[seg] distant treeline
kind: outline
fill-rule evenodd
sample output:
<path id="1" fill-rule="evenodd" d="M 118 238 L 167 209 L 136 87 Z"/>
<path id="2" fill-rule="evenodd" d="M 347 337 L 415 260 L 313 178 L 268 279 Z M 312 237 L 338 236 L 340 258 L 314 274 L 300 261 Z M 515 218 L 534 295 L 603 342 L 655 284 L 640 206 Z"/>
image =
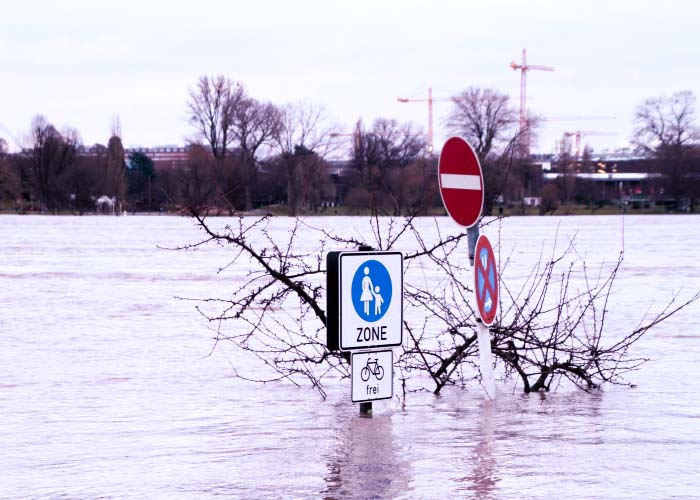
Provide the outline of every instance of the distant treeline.
<path id="1" fill-rule="evenodd" d="M 423 131 L 411 124 L 380 118 L 368 127 L 359 120 L 352 131 L 342 131 L 328 122 L 323 109 L 308 103 L 279 106 L 252 98 L 241 84 L 221 76 L 200 78 L 191 90 L 186 106 L 196 137 L 181 155 L 164 163 L 138 151 L 126 154 L 116 125 L 106 145 L 82 146 L 77 130 L 59 130 L 40 114 L 33 119 L 21 151 L 10 155 L 5 142 L 0 139 L 0 207 L 6 210 L 51 212 L 132 211 L 172 211 L 232 213 L 270 205 L 284 205 L 289 216 L 341 206 L 389 215 L 422 214 L 441 206 L 436 181 L 437 163 Z M 570 134 L 565 137 L 553 171 L 561 174 L 556 181 L 544 182 L 541 165 L 532 162 L 527 152 L 540 120 L 531 115 L 522 127 L 508 97 L 496 90 L 472 87 L 453 97 L 447 128 L 470 141 L 483 166 L 487 193 L 487 211 L 497 204 L 517 204 L 536 197 L 542 214 L 553 210 L 563 203 L 603 203 L 611 201 L 610 188 L 580 179 L 579 173 L 595 173 L 606 167 L 594 164 L 590 150 L 571 152 Z M 637 109 L 633 143 L 650 176 L 648 182 L 635 187 L 635 193 L 673 201 L 675 209 L 693 210 L 700 193 L 700 135 L 695 116 L 695 96 L 688 91 L 646 100 Z"/>

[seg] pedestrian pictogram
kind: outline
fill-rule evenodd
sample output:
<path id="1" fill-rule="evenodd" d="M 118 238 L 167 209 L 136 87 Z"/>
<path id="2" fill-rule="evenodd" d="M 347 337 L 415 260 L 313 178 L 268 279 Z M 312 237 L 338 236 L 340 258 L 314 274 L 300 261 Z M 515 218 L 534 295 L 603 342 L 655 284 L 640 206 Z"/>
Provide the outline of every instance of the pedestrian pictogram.
<path id="1" fill-rule="evenodd" d="M 495 319 L 498 302 L 498 280 L 496 264 L 494 253 L 491 245 L 486 235 L 482 234 L 477 241 L 475 253 L 475 263 L 474 272 L 477 307 L 482 322 L 487 325 L 491 325 Z"/>
<path id="2" fill-rule="evenodd" d="M 390 306 L 393 288 L 391 278 L 385 266 L 376 260 L 372 259 L 368 259 L 358 267 L 354 275 L 351 288 L 352 301 L 356 313 L 364 320 L 373 323 L 383 318 Z"/>
<path id="3" fill-rule="evenodd" d="M 376 351 L 353 352 L 351 359 L 351 398 L 353 402 L 364 402 L 382 399 L 388 399 L 393 397 L 393 352 L 389 350 Z"/>
<path id="4" fill-rule="evenodd" d="M 403 324 L 403 257 L 400 252 L 390 251 L 361 251 L 357 252 L 329 252 L 328 257 L 328 271 L 327 275 L 328 297 L 327 345 L 329 349 L 344 351 L 401 345 Z"/>
<path id="5" fill-rule="evenodd" d="M 463 139 L 459 137 L 451 137 L 445 144 L 441 152 L 438 167 L 438 178 L 441 197 L 448 214 L 460 225 L 468 228 L 476 224 L 481 214 L 484 200 L 483 175 L 478 158 L 469 144 Z"/>

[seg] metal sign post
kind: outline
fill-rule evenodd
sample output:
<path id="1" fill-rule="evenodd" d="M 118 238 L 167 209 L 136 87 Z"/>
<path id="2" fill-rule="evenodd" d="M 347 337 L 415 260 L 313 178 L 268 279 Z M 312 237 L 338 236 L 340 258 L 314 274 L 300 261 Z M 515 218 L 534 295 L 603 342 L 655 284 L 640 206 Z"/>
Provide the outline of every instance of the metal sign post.
<path id="1" fill-rule="evenodd" d="M 490 400 L 495 398 L 495 382 L 493 370 L 490 333 L 488 328 L 495 320 L 498 304 L 498 276 L 495 258 L 490 242 L 485 234 L 478 236 L 474 252 L 474 286 L 477 314 L 477 337 L 479 346 L 480 368 L 482 375 L 482 383 Z"/>

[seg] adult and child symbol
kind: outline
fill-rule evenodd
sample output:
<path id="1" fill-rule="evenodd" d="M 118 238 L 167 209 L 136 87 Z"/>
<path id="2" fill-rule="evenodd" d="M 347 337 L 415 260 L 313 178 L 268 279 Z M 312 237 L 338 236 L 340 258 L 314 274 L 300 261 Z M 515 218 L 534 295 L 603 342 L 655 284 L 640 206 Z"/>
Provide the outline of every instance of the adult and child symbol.
<path id="1" fill-rule="evenodd" d="M 383 264 L 376 260 L 370 259 L 361 264 L 356 271 L 352 280 L 351 291 L 353 305 L 356 312 L 362 319 L 371 322 L 377 321 L 383 317 L 390 305 L 392 294 L 392 286 L 391 279 L 387 270 Z"/>
<path id="2" fill-rule="evenodd" d="M 363 267 L 365 277 L 362 278 L 362 293 L 360 299 L 360 301 L 364 303 L 364 314 L 369 315 L 370 308 L 369 304 L 373 299 L 375 304 L 374 315 L 381 314 L 381 307 L 384 301 L 380 293 L 381 289 L 380 285 L 373 286 L 371 279 L 369 267 Z"/>

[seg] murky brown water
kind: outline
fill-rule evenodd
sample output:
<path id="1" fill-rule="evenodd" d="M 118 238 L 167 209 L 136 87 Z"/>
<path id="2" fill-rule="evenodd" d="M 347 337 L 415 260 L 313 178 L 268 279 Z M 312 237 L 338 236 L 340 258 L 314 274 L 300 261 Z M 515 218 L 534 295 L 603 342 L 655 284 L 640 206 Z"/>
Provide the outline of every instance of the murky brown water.
<path id="1" fill-rule="evenodd" d="M 635 353 L 654 360 L 628 378 L 639 387 L 590 394 L 568 390 L 546 395 L 522 395 L 511 381 L 500 384 L 496 402 L 485 401 L 480 386 L 447 390 L 438 398 L 424 392 L 410 395 L 404 410 L 397 401 L 377 402 L 373 419 L 361 419 L 350 402 L 348 381 L 329 384 L 329 400 L 323 403 L 315 393 L 284 384 L 252 385 L 231 377 L 232 348 L 222 345 L 210 357 L 211 335 L 191 303 L 173 299 L 177 294 L 193 297 L 224 296 L 231 285 L 232 273 L 215 274 L 230 256 L 226 249 L 212 248 L 191 253 L 158 249 L 194 240 L 199 234 L 190 221 L 174 217 L 0 217 L 0 498 L 421 498 L 580 498 L 601 499 L 700 498 L 700 396 L 697 361 L 700 356 L 700 305 L 660 326 L 638 344 Z M 626 258 L 608 327 L 627 330 L 652 303 L 659 307 L 674 291 L 700 289 L 700 216 L 627 216 L 624 222 Z M 559 237 L 577 233 L 578 248 L 591 264 L 614 260 L 621 245 L 622 217 L 510 218 L 502 227 L 503 250 L 514 254 L 513 276 L 526 272 L 544 240 L 552 240 L 559 226 Z M 316 224 L 337 224 L 331 219 L 319 219 Z M 281 232 L 289 220 L 277 219 Z"/>

